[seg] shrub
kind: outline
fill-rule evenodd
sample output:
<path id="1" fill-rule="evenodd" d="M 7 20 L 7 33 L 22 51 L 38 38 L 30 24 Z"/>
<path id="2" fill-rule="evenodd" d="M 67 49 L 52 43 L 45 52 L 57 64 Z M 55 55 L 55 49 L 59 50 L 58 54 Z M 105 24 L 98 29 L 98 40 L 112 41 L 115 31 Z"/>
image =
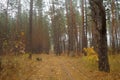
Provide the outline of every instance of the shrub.
<path id="1" fill-rule="evenodd" d="M 91 48 L 84 48 L 84 51 L 87 55 L 87 59 L 90 61 L 94 62 L 98 62 L 98 56 L 93 47 L 89 47 Z"/>

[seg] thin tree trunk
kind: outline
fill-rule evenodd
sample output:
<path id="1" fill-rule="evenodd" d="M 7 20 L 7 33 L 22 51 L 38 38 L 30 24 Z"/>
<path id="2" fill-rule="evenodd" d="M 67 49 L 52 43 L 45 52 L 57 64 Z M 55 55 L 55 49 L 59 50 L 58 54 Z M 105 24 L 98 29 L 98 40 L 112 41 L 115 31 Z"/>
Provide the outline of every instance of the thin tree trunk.
<path id="1" fill-rule="evenodd" d="M 71 26 L 73 27 L 71 27 L 73 34 L 72 32 L 73 38 L 72 36 L 73 40 L 73 45 L 71 45 L 75 47 L 73 47 L 74 51 L 74 52 L 79 53 L 77 52 L 78 40 L 77 35 L 78 37 L 77 33 L 78 34 L 77 32 L 76 21 L 75 11 L 74 13 L 74 8 L 72 0 L 70 0 L 70 10 L 71 22 Z"/>
<path id="2" fill-rule="evenodd" d="M 28 46 L 28 50 L 31 52 L 32 52 L 32 33 L 33 21 L 33 0 L 30 0 L 30 6 L 29 19 L 29 29 L 28 42 L 29 42 L 27 48 Z M 32 54 L 30 53 L 29 58 L 31 59 L 32 58 Z"/>
<path id="3" fill-rule="evenodd" d="M 85 22 L 85 18 L 84 14 L 85 16 L 84 10 L 85 12 L 84 5 L 84 0 L 82 0 L 81 4 L 82 6 L 81 10 L 82 14 L 82 51 L 83 49 L 83 48 L 87 48 L 87 37 L 86 34 L 87 36 L 86 30 L 87 32 Z M 84 55 L 87 55 L 85 52 Z"/>
<path id="4" fill-rule="evenodd" d="M 111 5 L 112 19 L 112 53 L 116 53 L 117 49 L 117 44 L 118 46 L 117 39 L 117 31 L 116 30 L 117 26 L 116 23 L 117 25 L 116 20 L 116 13 L 115 8 L 116 8 L 115 4 L 115 0 L 112 0 Z"/>

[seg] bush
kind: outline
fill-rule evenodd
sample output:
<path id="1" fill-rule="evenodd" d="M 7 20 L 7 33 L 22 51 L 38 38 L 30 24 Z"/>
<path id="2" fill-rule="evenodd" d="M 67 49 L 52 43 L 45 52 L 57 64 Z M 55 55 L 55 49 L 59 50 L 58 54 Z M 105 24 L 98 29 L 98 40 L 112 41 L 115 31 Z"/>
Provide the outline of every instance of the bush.
<path id="1" fill-rule="evenodd" d="M 91 48 L 84 48 L 84 51 L 87 55 L 87 59 L 92 62 L 98 62 L 98 56 L 93 47 L 89 47 Z"/>

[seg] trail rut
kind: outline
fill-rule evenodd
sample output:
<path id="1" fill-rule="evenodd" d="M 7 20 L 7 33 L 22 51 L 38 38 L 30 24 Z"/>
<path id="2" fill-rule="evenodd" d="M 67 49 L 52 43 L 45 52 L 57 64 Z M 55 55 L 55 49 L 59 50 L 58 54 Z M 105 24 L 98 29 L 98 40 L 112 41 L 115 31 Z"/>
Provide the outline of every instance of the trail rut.
<path id="1" fill-rule="evenodd" d="M 72 61 L 70 58 L 61 56 L 49 55 L 39 55 L 41 56 L 37 56 L 32 59 L 37 62 L 32 65 L 36 66 L 35 67 L 31 72 L 31 74 L 28 78 L 28 80 L 91 80 L 89 76 L 86 75 L 84 71 L 85 71 L 85 70 L 84 66 L 80 65 L 82 66 L 76 66 L 74 62 L 73 63 L 74 59 Z M 36 58 L 37 57 L 43 58 L 42 59 L 42 61 L 37 61 Z M 81 69 L 83 70 L 80 70 Z"/>

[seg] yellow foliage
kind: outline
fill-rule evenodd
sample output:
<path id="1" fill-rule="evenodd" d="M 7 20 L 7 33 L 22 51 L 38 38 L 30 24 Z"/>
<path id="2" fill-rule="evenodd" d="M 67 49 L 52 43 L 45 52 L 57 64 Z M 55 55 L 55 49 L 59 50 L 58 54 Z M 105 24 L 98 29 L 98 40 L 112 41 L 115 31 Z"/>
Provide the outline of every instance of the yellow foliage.
<path id="1" fill-rule="evenodd" d="M 25 33 L 23 32 L 21 32 L 21 34 L 23 37 Z"/>
<path id="2" fill-rule="evenodd" d="M 92 48 L 84 48 L 85 53 L 86 52 L 88 56 L 93 55 L 97 54 L 96 53 L 94 49 L 93 50 L 93 46 Z"/>
<path id="3" fill-rule="evenodd" d="M 84 48 L 84 52 L 87 53 L 87 58 L 88 60 L 93 62 L 94 61 L 98 61 L 98 56 L 93 47 L 89 47 L 91 48 Z"/>

